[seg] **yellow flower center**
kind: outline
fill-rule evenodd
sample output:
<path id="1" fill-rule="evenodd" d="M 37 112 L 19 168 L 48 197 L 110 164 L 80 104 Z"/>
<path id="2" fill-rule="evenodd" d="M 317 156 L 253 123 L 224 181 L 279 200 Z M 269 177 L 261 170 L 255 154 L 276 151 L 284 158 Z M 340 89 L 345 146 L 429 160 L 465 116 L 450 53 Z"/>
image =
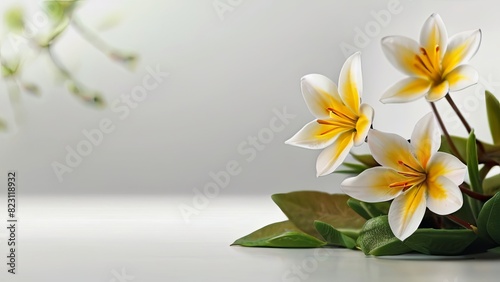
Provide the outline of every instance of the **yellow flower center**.
<path id="1" fill-rule="evenodd" d="M 440 84 L 442 81 L 442 71 L 440 55 L 440 48 L 438 44 L 434 49 L 429 52 L 423 47 L 420 48 L 420 54 L 415 55 L 414 67 L 420 71 L 424 75 L 433 80 L 436 85 Z"/>
<path id="2" fill-rule="evenodd" d="M 356 130 L 356 125 L 358 118 L 354 118 L 349 115 L 337 110 L 332 108 L 330 108 L 326 109 L 330 112 L 330 115 L 331 119 L 325 120 L 317 119 L 317 123 L 324 125 L 328 125 L 332 127 L 331 128 L 321 133 L 321 135 L 324 135 L 329 133 L 339 128 L 343 128 L 349 130 Z"/>
<path id="3" fill-rule="evenodd" d="M 406 178 L 405 180 L 392 183 L 388 186 L 391 188 L 400 188 L 404 192 L 412 187 L 420 185 L 422 182 L 426 181 L 427 177 L 426 173 L 415 168 L 414 168 L 400 160 L 398 162 L 402 167 L 405 171 L 398 171 L 398 174 L 402 175 Z"/>

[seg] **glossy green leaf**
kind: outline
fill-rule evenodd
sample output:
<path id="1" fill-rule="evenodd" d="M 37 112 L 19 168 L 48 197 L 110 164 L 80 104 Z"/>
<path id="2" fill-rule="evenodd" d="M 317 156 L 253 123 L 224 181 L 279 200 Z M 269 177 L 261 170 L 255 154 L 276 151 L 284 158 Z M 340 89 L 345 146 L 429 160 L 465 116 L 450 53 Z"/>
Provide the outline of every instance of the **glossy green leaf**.
<path id="1" fill-rule="evenodd" d="M 359 155 L 351 153 L 351 154 L 355 160 L 359 161 L 359 162 L 368 167 L 371 168 L 371 167 L 380 166 L 377 161 L 373 158 L 373 156 L 368 154 L 364 155 Z"/>
<path id="2" fill-rule="evenodd" d="M 356 245 L 356 238 L 353 238 L 343 233 L 335 228 L 331 225 L 327 223 L 319 221 L 315 221 L 314 224 L 316 229 L 326 241 L 328 245 L 339 246 L 348 248 L 353 249 Z"/>
<path id="3" fill-rule="evenodd" d="M 357 244 L 366 255 L 384 256 L 385 255 L 395 255 L 407 253 L 413 251 L 401 241 L 395 237 L 390 228 L 387 216 L 380 216 L 367 221 L 363 227 L 357 240 Z"/>
<path id="4" fill-rule="evenodd" d="M 323 237 L 315 230 L 314 222 L 317 220 L 328 223 L 340 231 L 352 234 L 354 237 L 364 224 L 365 219 L 352 210 L 347 204 L 349 196 L 342 194 L 330 194 L 322 192 L 312 191 L 299 191 L 283 194 L 276 194 L 272 196 L 273 201 L 278 205 L 288 218 L 291 221 L 300 229 L 307 233 L 320 239 Z"/>
<path id="5" fill-rule="evenodd" d="M 484 204 L 479 214 L 478 221 L 478 229 L 479 235 L 483 238 L 487 240 L 493 241 L 500 245 L 500 193 L 496 193 L 493 197 Z"/>
<path id="6" fill-rule="evenodd" d="M 497 98 L 490 92 L 486 90 L 485 95 L 485 99 L 488 119 L 490 130 L 493 140 L 494 144 L 500 145 L 500 104 Z"/>
<path id="7" fill-rule="evenodd" d="M 232 245 L 239 245 L 249 247 L 271 247 L 294 248 L 310 248 L 319 247 L 325 245 L 326 243 L 314 237 L 304 233 L 299 229 L 290 221 L 282 221 L 284 222 L 279 222 L 268 225 L 239 239 L 235 241 Z"/>
<path id="8" fill-rule="evenodd" d="M 424 254 L 435 255 L 457 255 L 462 254 L 467 247 L 477 239 L 477 235 L 472 230 L 466 229 L 419 229 L 405 240 L 404 244 L 416 251 Z"/>
<path id="9" fill-rule="evenodd" d="M 18 32 L 22 32 L 23 31 L 25 26 L 24 17 L 24 11 L 22 7 L 20 7 L 16 6 L 9 9 L 5 12 L 4 17 L 4 21 L 7 27 L 10 31 Z"/>

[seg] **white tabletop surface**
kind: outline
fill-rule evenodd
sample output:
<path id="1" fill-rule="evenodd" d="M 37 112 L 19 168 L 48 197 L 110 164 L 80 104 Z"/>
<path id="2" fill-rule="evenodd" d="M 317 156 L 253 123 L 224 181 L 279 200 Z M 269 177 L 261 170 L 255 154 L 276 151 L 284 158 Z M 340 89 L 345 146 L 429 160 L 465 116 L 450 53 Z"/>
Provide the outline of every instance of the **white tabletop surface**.
<path id="1" fill-rule="evenodd" d="M 234 240 L 267 224 L 284 219 L 283 215 L 267 196 L 218 197 L 210 200 L 209 206 L 201 210 L 186 223 L 179 211 L 179 204 L 192 204 L 192 197 L 160 195 L 153 197 L 128 196 L 112 197 L 108 196 L 58 197 L 24 197 L 19 198 L 18 258 L 17 275 L 7 274 L 7 267 L 2 263 L 0 281 L 33 281 L 37 282 L 54 281 L 88 282 L 163 281 L 390 281 L 433 281 L 446 282 L 481 281 L 497 281 L 500 274 L 499 260 L 490 258 L 417 260 L 413 259 L 386 259 L 367 257 L 361 252 L 335 248 L 323 249 L 288 249 L 229 247 Z M 2 227 L 0 255 L 6 257 L 6 232 Z"/>

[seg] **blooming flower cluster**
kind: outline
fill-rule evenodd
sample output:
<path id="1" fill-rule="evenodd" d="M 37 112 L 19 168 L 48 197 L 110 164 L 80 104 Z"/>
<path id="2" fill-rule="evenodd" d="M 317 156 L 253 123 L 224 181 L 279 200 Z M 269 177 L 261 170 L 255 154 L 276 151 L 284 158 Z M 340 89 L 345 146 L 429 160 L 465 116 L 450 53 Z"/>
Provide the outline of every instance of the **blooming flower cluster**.
<path id="1" fill-rule="evenodd" d="M 393 200 L 388 213 L 389 226 L 397 238 L 404 240 L 414 233 L 421 223 L 427 208 L 436 215 L 447 215 L 455 212 L 463 206 L 463 197 L 459 186 L 464 182 L 467 166 L 454 155 L 438 151 L 441 144 L 441 133 L 436 122 L 437 112 L 427 114 L 417 123 L 409 141 L 399 135 L 382 132 L 372 128 L 374 109 L 360 100 L 363 92 L 360 53 L 356 53 L 347 59 L 341 70 L 338 85 L 323 75 L 311 74 L 303 77 L 301 83 L 302 94 L 309 109 L 315 118 L 285 143 L 311 149 L 323 149 L 318 158 L 316 166 L 318 177 L 333 173 L 343 162 L 353 146 L 359 146 L 367 142 L 372 156 L 379 165 L 365 170 L 355 177 L 348 178 L 342 182 L 341 187 L 345 193 L 354 198 L 369 203 Z M 382 39 L 382 49 L 388 60 L 399 70 L 409 76 L 392 86 L 382 95 L 381 103 L 398 103 L 412 101 L 422 97 L 432 103 L 448 96 L 450 92 L 457 91 L 477 83 L 478 77 L 476 70 L 465 64 L 472 58 L 479 48 L 481 39 L 481 30 L 475 30 L 460 33 L 449 38 L 444 24 L 439 15 L 433 14 L 426 21 L 421 31 L 420 42 L 401 36 L 390 36 Z"/>

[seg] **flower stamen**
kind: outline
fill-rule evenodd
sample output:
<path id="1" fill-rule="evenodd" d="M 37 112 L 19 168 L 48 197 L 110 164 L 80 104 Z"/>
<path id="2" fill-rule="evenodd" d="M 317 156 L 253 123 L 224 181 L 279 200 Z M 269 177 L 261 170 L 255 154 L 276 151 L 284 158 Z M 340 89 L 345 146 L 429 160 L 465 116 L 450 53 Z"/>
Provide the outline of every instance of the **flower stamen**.
<path id="1" fill-rule="evenodd" d="M 439 59 L 439 52 L 440 50 L 439 45 L 436 45 L 434 55 L 431 59 L 431 57 L 425 48 L 420 47 L 420 54 L 415 55 L 416 64 L 414 62 L 414 66 L 420 71 L 437 82 L 441 81 L 441 73 Z"/>
<path id="2" fill-rule="evenodd" d="M 440 49 L 439 45 L 436 45 L 435 50 L 434 62 L 434 66 L 435 66 L 439 69 L 441 69 L 440 64 Z"/>
<path id="3" fill-rule="evenodd" d="M 414 168 L 400 160 L 398 160 L 398 164 L 403 166 L 411 170 L 419 175 L 422 173 L 422 172 Z"/>
<path id="4" fill-rule="evenodd" d="M 319 124 L 332 126 L 337 127 L 352 127 L 352 125 L 353 123 L 349 121 L 339 120 L 323 120 L 319 119 L 315 121 Z"/>
<path id="5" fill-rule="evenodd" d="M 355 118 L 349 116 L 344 113 L 337 110 L 333 108 L 327 108 L 328 112 L 329 111 L 335 115 L 342 118 L 350 120 L 354 122 L 356 121 Z"/>

